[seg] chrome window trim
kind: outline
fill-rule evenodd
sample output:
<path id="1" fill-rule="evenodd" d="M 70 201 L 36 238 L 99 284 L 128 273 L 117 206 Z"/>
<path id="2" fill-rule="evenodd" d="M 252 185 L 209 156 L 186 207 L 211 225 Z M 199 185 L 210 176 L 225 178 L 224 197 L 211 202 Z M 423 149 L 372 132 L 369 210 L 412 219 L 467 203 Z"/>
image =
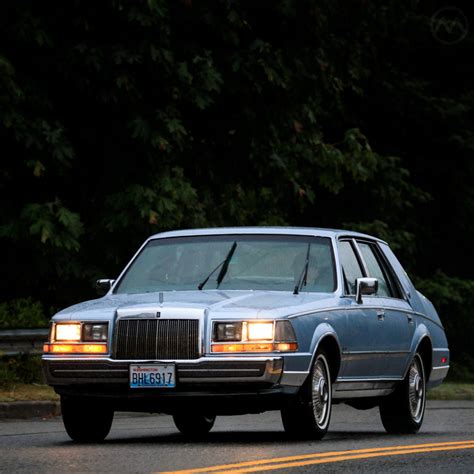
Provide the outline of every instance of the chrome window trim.
<path id="1" fill-rule="evenodd" d="M 369 236 L 339 235 L 336 241 L 351 241 L 355 247 L 356 251 L 356 255 L 360 261 L 358 262 L 362 265 L 362 269 L 368 276 L 368 270 L 365 261 L 357 244 L 358 241 L 374 245 L 376 245 L 380 253 L 383 263 L 394 279 L 397 287 L 403 298 L 399 298 L 392 296 L 380 296 L 380 298 L 391 298 L 409 303 L 409 299 L 397 274 L 386 257 L 379 243 L 387 244 L 383 240 L 371 238 Z M 354 296 L 350 295 L 346 294 L 346 296 Z"/>
<path id="2" fill-rule="evenodd" d="M 359 253 L 360 257 L 364 263 L 364 266 L 366 270 L 367 276 L 370 276 L 368 266 L 359 244 L 363 244 L 369 247 L 369 249 L 373 256 L 375 261 L 379 268 L 385 281 L 389 295 L 379 295 L 377 294 L 369 296 L 373 297 L 382 298 L 389 297 L 393 298 L 393 296 L 389 293 L 394 291 L 391 289 L 392 283 L 390 282 L 390 278 L 391 277 L 387 278 L 387 269 L 383 267 L 385 262 L 380 262 L 381 259 L 379 255 L 377 255 L 379 249 L 377 246 L 374 251 L 373 247 L 376 243 L 368 239 L 354 239 L 355 245 Z M 380 289 L 380 283 L 379 286 Z"/>
<path id="3" fill-rule="evenodd" d="M 361 257 L 360 251 L 357 246 L 354 236 L 347 236 L 349 237 L 342 236 L 338 236 L 337 243 L 342 242 L 348 242 L 360 267 L 361 272 L 363 277 L 367 277 L 368 273 L 367 268 L 365 262 Z M 355 296 L 355 294 L 346 293 L 346 286 L 345 282 L 343 269 L 342 264 L 339 259 L 339 266 L 342 282 L 343 283 L 342 288 L 342 296 L 346 297 Z M 339 258 L 339 249 L 338 250 L 337 254 Z"/>
<path id="4" fill-rule="evenodd" d="M 361 264 L 364 275 L 364 277 L 369 277 L 369 273 L 367 265 L 361 251 L 355 238 L 351 238 L 353 248 L 355 251 L 356 256 L 358 259 L 360 264 Z"/>

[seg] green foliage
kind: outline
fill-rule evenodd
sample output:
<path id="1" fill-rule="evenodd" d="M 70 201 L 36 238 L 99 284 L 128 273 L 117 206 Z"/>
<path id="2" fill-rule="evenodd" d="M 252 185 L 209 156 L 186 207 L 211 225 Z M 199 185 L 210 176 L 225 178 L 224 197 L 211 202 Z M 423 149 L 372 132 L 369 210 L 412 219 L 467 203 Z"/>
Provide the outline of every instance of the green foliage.
<path id="1" fill-rule="evenodd" d="M 187 226 L 198 226 L 204 222 L 200 205 L 196 191 L 185 177 L 182 169 L 175 168 L 169 171 L 162 172 L 155 178 L 149 177 L 149 185 L 130 184 L 119 193 L 109 196 L 105 204 L 107 211 L 104 217 L 104 225 L 110 232 L 128 232 L 132 230 L 144 235 L 158 229 L 166 229 Z M 122 213 L 123 209 L 127 209 L 127 214 Z"/>
<path id="2" fill-rule="evenodd" d="M 21 298 L 5 302 L 0 303 L 0 329 L 19 329 L 40 328 L 44 328 L 48 326 L 49 318 L 45 311 L 43 304 L 38 301 L 34 301 L 30 298 Z"/>
<path id="3" fill-rule="evenodd" d="M 17 356 L 1 357 L 0 360 L 0 387 L 7 387 L 17 383 L 25 383 L 29 384 L 34 383 L 44 383 L 41 360 L 40 356 L 34 356 L 26 354 L 21 354 Z"/>
<path id="4" fill-rule="evenodd" d="M 43 204 L 38 204 L 34 203 L 25 205 L 21 215 L 24 221 L 30 223 L 29 231 L 32 236 L 40 238 L 42 244 L 48 243 L 52 246 L 58 248 L 63 248 L 67 250 L 78 250 L 80 246 L 78 240 L 82 232 L 82 224 L 77 213 L 74 213 L 63 207 L 57 198 L 55 201 Z"/>
<path id="5" fill-rule="evenodd" d="M 168 2 L 164 0 L 98 2 L 92 6 L 81 0 L 61 7 L 4 1 L 0 7 L 0 138 L 2 142 L 0 242 L 7 251 L 2 263 L 7 277 L 0 281 L 0 301 L 29 297 L 48 305 L 63 306 L 94 295 L 88 286 L 95 277 L 115 276 L 139 244 L 152 233 L 172 228 L 224 225 L 297 225 L 350 228 L 377 234 L 392 245 L 410 272 L 428 282 L 437 269 L 466 281 L 472 266 L 464 264 L 466 250 L 474 239 L 474 159 L 474 101 L 472 60 L 473 32 L 454 46 L 439 44 L 430 29 L 434 6 L 405 0 L 378 2 L 337 2 L 326 0 L 236 1 Z M 468 302 L 465 290 L 458 296 Z"/>

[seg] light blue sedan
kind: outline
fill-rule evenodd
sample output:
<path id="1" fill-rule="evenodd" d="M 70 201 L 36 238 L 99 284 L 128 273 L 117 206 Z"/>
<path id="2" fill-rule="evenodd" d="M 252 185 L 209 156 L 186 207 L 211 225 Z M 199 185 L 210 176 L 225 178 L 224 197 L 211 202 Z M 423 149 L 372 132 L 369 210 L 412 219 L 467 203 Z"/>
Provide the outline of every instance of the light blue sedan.
<path id="1" fill-rule="evenodd" d="M 280 410 L 285 431 L 292 436 L 321 439 L 328 430 L 333 403 L 346 403 L 360 410 L 379 406 L 383 425 L 389 433 L 417 433 L 423 422 L 427 389 L 441 384 L 449 369 L 449 351 L 444 329 L 432 304 L 417 291 L 388 245 L 376 237 L 347 231 L 310 228 L 216 228 L 167 232 L 149 237 L 116 280 L 98 280 L 98 289 L 105 296 L 61 310 L 53 317 L 49 339 L 44 348 L 43 363 L 47 380 L 61 396 L 62 414 L 67 433 L 75 441 L 102 441 L 109 432 L 115 410 L 172 414 L 177 428 L 186 435 L 202 436 L 212 429 L 216 416 Z"/>

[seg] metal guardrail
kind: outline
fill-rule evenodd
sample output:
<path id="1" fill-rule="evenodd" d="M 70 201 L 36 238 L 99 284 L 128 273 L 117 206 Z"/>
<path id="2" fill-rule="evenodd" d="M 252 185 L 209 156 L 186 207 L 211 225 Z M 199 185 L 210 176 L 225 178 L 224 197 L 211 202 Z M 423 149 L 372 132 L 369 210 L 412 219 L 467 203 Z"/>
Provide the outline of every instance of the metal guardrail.
<path id="1" fill-rule="evenodd" d="M 5 355 L 9 356 L 16 355 L 23 353 L 32 354 L 41 354 L 43 349 L 43 343 L 47 341 L 49 330 L 47 329 L 24 329 L 0 330 L 0 355 Z"/>

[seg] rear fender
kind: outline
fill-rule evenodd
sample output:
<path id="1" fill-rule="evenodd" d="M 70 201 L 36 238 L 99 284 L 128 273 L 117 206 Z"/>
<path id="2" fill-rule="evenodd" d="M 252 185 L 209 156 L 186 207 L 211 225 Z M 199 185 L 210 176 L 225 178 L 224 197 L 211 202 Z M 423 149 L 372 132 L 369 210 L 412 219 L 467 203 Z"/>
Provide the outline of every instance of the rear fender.
<path id="1" fill-rule="evenodd" d="M 426 338 L 428 338 L 432 347 L 433 347 L 432 340 L 430 333 L 428 329 L 425 324 L 421 323 L 417 327 L 413 336 L 413 337 L 410 349 L 410 356 L 408 360 L 407 364 L 405 368 L 403 378 L 405 378 L 408 371 L 409 367 L 412 362 L 415 355 L 422 341 Z M 428 378 L 430 373 L 427 373 Z M 432 354 L 431 357 L 432 360 Z"/>

